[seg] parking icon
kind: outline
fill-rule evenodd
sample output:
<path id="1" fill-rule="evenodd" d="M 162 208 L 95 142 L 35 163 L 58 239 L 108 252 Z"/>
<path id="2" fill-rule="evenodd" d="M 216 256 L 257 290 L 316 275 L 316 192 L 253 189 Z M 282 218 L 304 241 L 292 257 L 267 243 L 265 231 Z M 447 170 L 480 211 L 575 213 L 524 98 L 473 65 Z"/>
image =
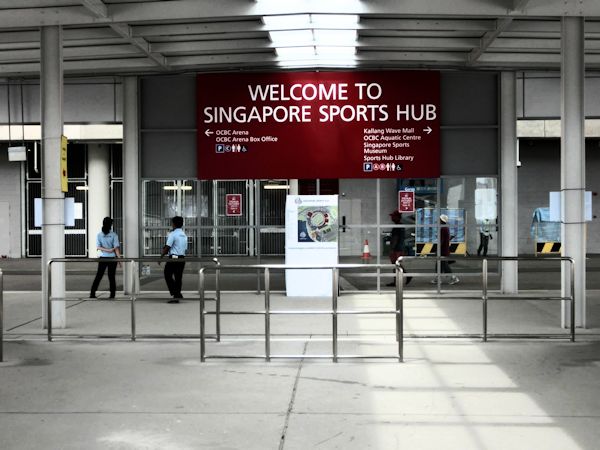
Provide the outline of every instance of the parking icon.
<path id="1" fill-rule="evenodd" d="M 224 153 L 225 149 L 223 144 L 216 144 L 215 149 L 217 154 L 218 153 Z"/>
<path id="2" fill-rule="evenodd" d="M 365 163 L 364 163 L 363 167 L 363 171 L 366 172 L 372 172 L 373 170 L 373 164 L 369 162 Z"/>

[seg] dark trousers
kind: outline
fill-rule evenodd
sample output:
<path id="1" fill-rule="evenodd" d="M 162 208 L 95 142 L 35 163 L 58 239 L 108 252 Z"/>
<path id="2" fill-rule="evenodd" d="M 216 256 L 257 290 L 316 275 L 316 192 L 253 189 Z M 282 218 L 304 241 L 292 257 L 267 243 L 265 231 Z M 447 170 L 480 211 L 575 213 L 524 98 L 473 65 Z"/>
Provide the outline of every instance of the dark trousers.
<path id="1" fill-rule="evenodd" d="M 443 261 L 440 261 L 440 273 L 452 273 L 452 271 L 450 267 L 450 261 L 445 260 L 441 260 Z M 437 271 L 437 262 L 434 270 L 435 271 Z"/>
<path id="2" fill-rule="evenodd" d="M 110 292 L 111 297 L 114 297 L 116 293 L 116 282 L 115 277 L 117 265 L 116 261 L 113 260 L 116 258 L 101 258 L 101 260 L 98 264 L 97 273 L 92 285 L 91 290 L 92 297 L 94 296 L 97 290 L 107 268 L 108 268 L 108 273 Z"/>
<path id="3" fill-rule="evenodd" d="M 482 233 L 480 233 L 480 244 L 477 251 L 477 255 L 480 256 L 483 250 L 483 256 L 487 256 L 489 240 L 489 236 L 485 235 Z"/>
<path id="4" fill-rule="evenodd" d="M 172 296 L 181 296 L 182 284 L 182 278 L 185 265 L 185 262 L 166 262 L 164 269 L 164 277 L 169 291 Z"/>

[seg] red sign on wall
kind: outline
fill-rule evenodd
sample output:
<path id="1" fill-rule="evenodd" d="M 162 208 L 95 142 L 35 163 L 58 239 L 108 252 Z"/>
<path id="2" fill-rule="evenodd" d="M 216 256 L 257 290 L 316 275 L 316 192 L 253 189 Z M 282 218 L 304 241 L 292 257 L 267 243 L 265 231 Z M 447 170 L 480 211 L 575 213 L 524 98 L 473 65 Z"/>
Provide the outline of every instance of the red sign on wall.
<path id="1" fill-rule="evenodd" d="M 439 150 L 440 82 L 439 73 L 431 71 L 386 71 L 382 72 L 305 72 L 262 74 L 202 74 L 197 76 L 198 120 L 198 175 L 200 179 L 341 178 L 435 178 L 440 176 Z"/>
<path id="2" fill-rule="evenodd" d="M 398 211 L 401 213 L 415 213 L 415 191 L 398 191 Z"/>
<path id="3" fill-rule="evenodd" d="M 242 216 L 242 194 L 226 194 L 226 216 Z"/>

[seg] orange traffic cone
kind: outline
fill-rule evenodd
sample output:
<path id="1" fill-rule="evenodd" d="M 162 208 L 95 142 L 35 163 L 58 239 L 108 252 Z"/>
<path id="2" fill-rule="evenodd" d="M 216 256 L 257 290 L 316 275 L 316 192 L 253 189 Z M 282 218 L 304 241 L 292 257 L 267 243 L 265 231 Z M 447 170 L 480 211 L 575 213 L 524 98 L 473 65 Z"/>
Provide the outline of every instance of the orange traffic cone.
<path id="1" fill-rule="evenodd" d="M 370 259 L 371 257 L 370 249 L 369 248 L 369 244 L 367 239 L 366 238 L 364 244 L 363 249 L 363 253 L 361 259 L 366 260 Z"/>

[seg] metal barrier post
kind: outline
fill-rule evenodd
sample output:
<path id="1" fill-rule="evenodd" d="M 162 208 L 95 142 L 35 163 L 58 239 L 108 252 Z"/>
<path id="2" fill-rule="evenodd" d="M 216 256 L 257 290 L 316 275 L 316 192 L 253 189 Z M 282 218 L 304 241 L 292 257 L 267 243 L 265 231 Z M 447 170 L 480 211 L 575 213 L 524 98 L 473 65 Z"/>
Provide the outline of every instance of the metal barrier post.
<path id="1" fill-rule="evenodd" d="M 265 294 L 264 298 L 265 306 L 265 359 L 267 362 L 270 361 L 270 337 L 271 339 L 270 332 L 270 272 L 269 268 L 264 268 L 264 288 Z"/>
<path id="2" fill-rule="evenodd" d="M 216 325 L 216 341 L 220 343 L 221 333 L 221 319 L 220 315 L 221 309 L 221 298 L 220 275 L 220 268 L 221 264 L 217 258 L 212 259 L 216 263 L 217 268 L 215 272 L 215 299 L 216 315 L 215 319 Z"/>
<path id="3" fill-rule="evenodd" d="M 47 297 L 46 299 L 47 303 L 47 337 L 49 342 L 53 341 L 52 340 L 52 299 L 51 294 L 52 284 L 51 267 L 52 261 L 49 261 L 47 268 L 47 293 L 46 291 Z"/>
<path id="4" fill-rule="evenodd" d="M 139 272 L 138 265 L 135 261 L 131 261 L 131 274 L 132 278 L 131 283 L 131 294 L 130 298 L 131 316 L 131 340 L 134 341 L 136 340 L 136 318 L 135 301 L 136 303 L 137 290 L 139 286 Z"/>
<path id="5" fill-rule="evenodd" d="M 200 358 L 201 362 L 205 362 L 205 316 L 204 312 L 205 304 L 205 279 L 204 268 L 199 269 L 199 285 L 200 311 Z"/>
<path id="6" fill-rule="evenodd" d="M 404 362 L 404 351 L 403 347 L 404 343 L 403 330 L 403 302 L 404 280 L 404 268 L 399 264 L 400 258 L 396 263 L 396 310 L 395 314 L 396 320 L 396 331 L 398 346 L 398 356 L 399 362 Z"/>
<path id="7" fill-rule="evenodd" d="M 260 278 L 260 271 L 261 270 L 257 269 L 257 295 L 260 295 L 261 291 Z"/>
<path id="8" fill-rule="evenodd" d="M 3 316 L 4 307 L 3 290 L 3 273 L 0 268 L 0 362 L 3 362 L 3 331 L 4 333 L 3 321 L 4 317 Z"/>
<path id="9" fill-rule="evenodd" d="M 482 301 L 483 299 L 482 310 L 483 317 L 482 324 L 482 341 L 487 343 L 487 329 L 488 315 L 487 311 L 488 303 L 488 260 L 483 258 L 482 265 Z"/>
<path id="10" fill-rule="evenodd" d="M 571 266 L 570 275 L 570 294 L 571 298 L 570 305 L 570 338 L 571 342 L 575 342 L 575 316 L 576 312 L 575 303 L 575 264 L 573 259 L 570 259 Z"/>
<path id="11" fill-rule="evenodd" d="M 339 274 L 339 270 L 333 267 L 332 272 L 332 338 L 333 362 L 338 362 L 338 311 L 337 313 L 338 305 Z"/>

